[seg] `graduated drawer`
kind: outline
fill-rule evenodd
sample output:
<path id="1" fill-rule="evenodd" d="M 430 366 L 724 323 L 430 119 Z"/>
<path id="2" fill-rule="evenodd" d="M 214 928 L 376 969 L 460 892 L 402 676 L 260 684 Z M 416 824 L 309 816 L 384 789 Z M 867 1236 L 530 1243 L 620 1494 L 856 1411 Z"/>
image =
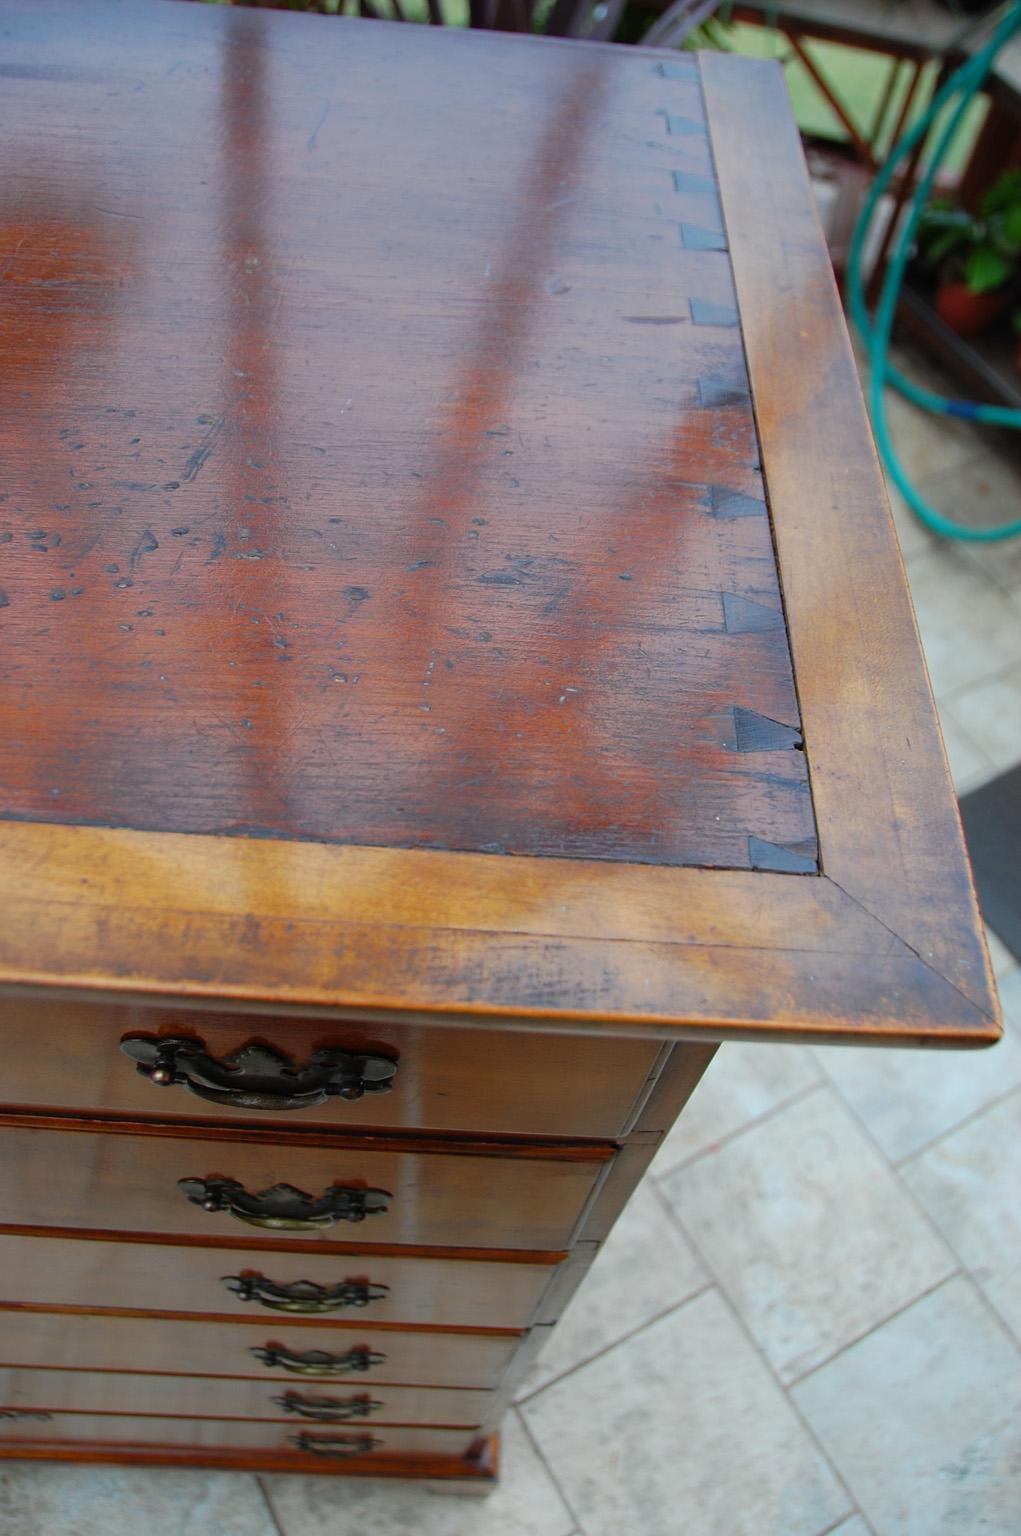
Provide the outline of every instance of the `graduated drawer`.
<path id="1" fill-rule="evenodd" d="M 352 1382 L 277 1382 L 93 1371 L 0 1367 L 0 1418 L 5 1413 L 67 1412 L 264 1419 L 286 1422 L 363 1422 L 476 1428 L 490 1417 L 495 1394 L 487 1389 L 358 1385 Z"/>
<path id="2" fill-rule="evenodd" d="M 662 1051 L 659 1042 L 445 1026 L 441 1024 L 368 1026 L 295 1017 L 272 1017 L 10 997 L 0 999 L 0 1019 L 5 1045 L 3 1105 L 217 1120 L 252 1119 L 351 1128 L 385 1128 L 610 1139 L 622 1134 L 642 1097 Z M 122 1039 L 137 1037 L 188 1038 L 204 1046 L 210 1060 L 221 1065 L 234 1052 L 257 1041 L 272 1048 L 297 1070 L 308 1068 L 315 1051 L 326 1048 L 379 1056 L 398 1063 L 391 1090 L 348 1101 L 340 1097 L 288 1111 L 210 1102 L 179 1085 L 156 1087 L 121 1049 Z M 276 1086 L 286 1089 L 289 1080 L 282 1075 Z"/>
<path id="3" fill-rule="evenodd" d="M 0 1303 L 244 1316 L 303 1315 L 358 1328 L 366 1321 L 440 1326 L 526 1328 L 555 1267 L 546 1264 L 259 1251 L 141 1243 L 0 1235 Z"/>
<path id="4" fill-rule="evenodd" d="M 252 1224 L 231 1212 L 252 1203 L 263 1213 L 286 1206 L 291 1215 L 255 1214 L 254 1223 L 320 1219 L 322 1206 L 357 1212 L 362 1205 L 382 1207 L 360 1221 L 341 1219 L 309 1228 L 263 1228 L 285 1238 L 322 1242 L 563 1251 L 599 1174 L 612 1152 L 597 1148 L 484 1147 L 480 1144 L 421 1143 L 409 1147 L 363 1140 L 325 1146 L 272 1140 L 203 1139 L 160 1134 L 128 1134 L 113 1125 L 102 1131 L 6 1127 L 0 1131 L 0 1163 L 11 1172 L 0 1192 L 0 1225 L 213 1238 L 251 1236 Z M 231 1209 L 208 1210 L 181 1190 L 181 1179 L 198 1201 L 222 1199 Z M 295 1191 L 262 1198 L 281 1184 Z"/>
<path id="5" fill-rule="evenodd" d="M 355 1331 L 284 1319 L 240 1320 L 234 1323 L 125 1317 L 103 1314 L 42 1313 L 0 1308 L 0 1365 L 136 1373 L 140 1367 L 159 1375 L 236 1377 L 300 1388 L 342 1382 L 354 1389 L 375 1391 L 377 1385 L 494 1388 L 521 1338 L 513 1333 L 458 1333 L 368 1327 Z"/>
<path id="6" fill-rule="evenodd" d="M 201 1418 L 173 1418 L 61 1413 L 42 1419 L 0 1420 L 0 1446 L 34 1445 L 67 1446 L 183 1447 L 205 1451 L 232 1450 L 292 1454 L 310 1462 L 373 1461 L 395 1456 L 467 1457 L 478 1445 L 479 1435 L 472 1429 L 360 1425 L 295 1425 L 260 1421 Z"/>

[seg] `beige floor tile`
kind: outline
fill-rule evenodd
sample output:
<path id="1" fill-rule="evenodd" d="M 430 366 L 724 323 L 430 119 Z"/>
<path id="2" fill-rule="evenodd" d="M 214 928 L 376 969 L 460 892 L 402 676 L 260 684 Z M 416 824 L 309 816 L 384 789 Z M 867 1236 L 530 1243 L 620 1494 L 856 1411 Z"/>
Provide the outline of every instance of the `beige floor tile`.
<path id="1" fill-rule="evenodd" d="M 696 1246 L 729 1295 L 764 1354 L 784 1381 L 795 1380 L 944 1278 L 956 1267 L 954 1258 L 900 1186 L 896 1178 L 833 1091 L 821 1088 L 666 1178 L 661 1185 Z"/>
<path id="2" fill-rule="evenodd" d="M 944 701 L 940 705 L 940 722 L 955 787 L 960 795 L 995 776 L 996 770 L 990 759 L 969 735 L 955 716 L 953 706 Z"/>
<path id="3" fill-rule="evenodd" d="M 826 1536 L 871 1536 L 869 1529 L 861 1515 L 856 1515 L 844 1522 L 830 1532 L 826 1532 Z"/>
<path id="4" fill-rule="evenodd" d="M 961 419 L 934 415 L 921 409 L 888 387 L 886 394 L 886 417 L 889 434 L 897 458 L 912 483 L 930 482 L 937 476 L 946 476 L 982 453 L 982 443 L 973 426 Z"/>
<path id="5" fill-rule="evenodd" d="M 918 490 L 935 511 L 967 528 L 988 529 L 1016 521 L 1021 513 L 1021 471 L 1016 464 L 970 428 L 972 436 L 972 454 L 950 466 L 924 476 L 917 483 Z M 1009 586 L 1012 580 L 1021 580 L 1021 562 L 1015 569 L 1011 556 L 1021 540 L 1012 538 L 1004 541 L 982 542 L 960 540 L 956 546 L 962 555 L 979 565 L 998 584 Z"/>
<path id="6" fill-rule="evenodd" d="M 940 699 L 983 681 L 1021 659 L 1021 596 L 1016 600 L 1003 593 L 987 576 L 965 561 L 955 550 L 943 546 L 908 560 L 908 576 L 934 690 Z"/>
<path id="7" fill-rule="evenodd" d="M 1021 1093 L 1016 1093 L 991 1108 L 908 1163 L 902 1171 L 905 1180 L 984 1291 L 994 1307 L 1021 1342 Z"/>
<path id="8" fill-rule="evenodd" d="M 142 1469 L 11 1461 L 0 1468 L 0 1531 L 5 1536 L 132 1536 L 145 1530 L 159 1536 L 194 1536 L 207 1532 L 222 1536 L 276 1536 L 273 1522 L 254 1476 L 176 1469 Z"/>
<path id="9" fill-rule="evenodd" d="M 995 1047 L 977 1051 L 866 1050 L 836 1047 L 817 1050 L 817 1059 L 824 1072 L 891 1161 L 903 1161 L 1021 1082 L 1021 1037 L 1010 1027 Z"/>
<path id="10" fill-rule="evenodd" d="M 694 1294 L 707 1283 L 707 1275 L 691 1247 L 678 1230 L 650 1181 L 639 1187 L 553 1333 L 553 1338 L 517 1396 L 528 1396 Z"/>
<path id="11" fill-rule="evenodd" d="M 849 1510 L 849 1501 L 720 1296 L 709 1291 L 540 1393 L 521 1410 L 587 1536 L 778 1536 L 818 1536 Z"/>
<path id="12" fill-rule="evenodd" d="M 1021 1524 L 1021 1363 L 1011 1340 L 969 1281 L 957 1276 L 796 1386 L 793 1396 L 878 1536 L 1016 1536 Z"/>
<path id="13" fill-rule="evenodd" d="M 728 1041 L 719 1048 L 706 1074 L 675 1126 L 668 1134 L 652 1166 L 651 1173 L 660 1178 L 685 1161 L 711 1147 L 821 1080 L 821 1074 L 808 1048 L 791 1045 L 748 1044 Z"/>
<path id="14" fill-rule="evenodd" d="M 502 1440 L 501 1479 L 497 1489 L 486 1498 L 436 1495 L 412 1484 L 354 1479 L 342 1483 L 329 1477 L 274 1475 L 262 1479 L 283 1536 L 423 1536 L 571 1536 L 577 1526 L 513 1411 L 505 1421 Z"/>
<path id="15" fill-rule="evenodd" d="M 1016 669 L 1005 675 L 964 691 L 951 700 L 951 714 L 992 763 L 996 770 L 1002 772 L 1021 762 L 1021 664 Z"/>

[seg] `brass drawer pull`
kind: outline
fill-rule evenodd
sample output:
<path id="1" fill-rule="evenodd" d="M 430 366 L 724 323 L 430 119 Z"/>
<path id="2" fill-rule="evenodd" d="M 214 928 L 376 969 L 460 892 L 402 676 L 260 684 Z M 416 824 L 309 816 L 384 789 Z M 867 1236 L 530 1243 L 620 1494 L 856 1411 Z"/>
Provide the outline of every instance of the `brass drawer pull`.
<path id="1" fill-rule="evenodd" d="M 304 1193 L 293 1186 L 282 1183 L 254 1195 L 249 1194 L 237 1180 L 211 1177 L 207 1179 L 186 1178 L 178 1180 L 178 1185 L 189 1201 L 212 1213 L 225 1212 L 250 1225 L 276 1230 L 309 1230 L 325 1228 L 338 1221 L 360 1222 L 370 1215 L 386 1213 L 391 1196 L 388 1191 L 333 1185 L 319 1198 Z"/>
<path id="2" fill-rule="evenodd" d="M 221 1277 L 222 1283 L 242 1301 L 254 1301 L 270 1309 L 292 1313 L 325 1313 L 348 1307 L 365 1307 L 373 1301 L 385 1299 L 390 1288 L 364 1282 L 344 1281 L 332 1286 L 323 1286 L 311 1281 L 301 1280 L 282 1285 L 272 1281 L 256 1272 Z"/>
<path id="3" fill-rule="evenodd" d="M 269 1344 L 251 1348 L 250 1352 L 266 1366 L 272 1368 L 278 1367 L 296 1374 L 323 1377 L 332 1377 L 354 1372 L 366 1372 L 376 1365 L 384 1363 L 386 1356 L 363 1347 L 354 1348 L 342 1354 L 333 1354 L 324 1350 L 312 1350 L 302 1353 L 290 1351 L 280 1346 Z"/>
<path id="4" fill-rule="evenodd" d="M 121 1050 L 137 1062 L 137 1070 L 158 1086 L 185 1085 L 195 1095 L 215 1103 L 250 1109 L 285 1110 L 314 1107 L 333 1095 L 347 1100 L 359 1100 L 363 1095 L 390 1092 L 397 1069 L 397 1061 L 377 1054 L 363 1054 L 328 1048 L 314 1050 L 306 1067 L 296 1069 L 288 1055 L 264 1044 L 248 1044 L 219 1061 L 208 1053 L 202 1040 L 174 1036 L 132 1035 L 121 1040 Z"/>
<path id="5" fill-rule="evenodd" d="M 306 1397 L 292 1390 L 271 1399 L 272 1403 L 288 1413 L 319 1422 L 342 1422 L 365 1417 L 383 1408 L 384 1404 L 364 1395 L 344 1399 L 329 1397 Z"/>
<path id="6" fill-rule="evenodd" d="M 336 1458 L 347 1458 L 367 1454 L 385 1442 L 370 1435 L 356 1436 L 330 1436 L 314 1435 L 304 1431 L 289 1437 L 292 1444 L 299 1450 L 322 1456 Z"/>

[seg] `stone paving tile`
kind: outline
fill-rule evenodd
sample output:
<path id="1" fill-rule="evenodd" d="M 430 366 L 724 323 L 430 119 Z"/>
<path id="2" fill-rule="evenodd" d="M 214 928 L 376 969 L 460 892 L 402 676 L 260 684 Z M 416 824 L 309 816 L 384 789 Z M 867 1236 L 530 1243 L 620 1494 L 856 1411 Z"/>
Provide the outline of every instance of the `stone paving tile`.
<path id="1" fill-rule="evenodd" d="M 703 1152 L 821 1080 L 821 1073 L 809 1049 L 801 1046 L 726 1042 L 721 1046 L 691 1100 L 659 1150 L 650 1172 L 661 1178 L 679 1164 Z"/>
<path id="2" fill-rule="evenodd" d="M 1021 1082 L 1021 1035 L 1008 1023 L 1002 1040 L 993 1047 L 978 1051 L 866 1050 L 836 1047 L 817 1050 L 818 1063 L 840 1094 L 892 1162 L 901 1162 Z"/>
<path id="3" fill-rule="evenodd" d="M 550 1343 L 518 1393 L 519 1399 L 526 1397 L 694 1294 L 707 1283 L 707 1276 L 692 1248 L 676 1227 L 655 1188 L 647 1180 L 634 1195 L 557 1326 Z"/>
<path id="4" fill-rule="evenodd" d="M 250 1475 L 169 1468 L 151 1469 L 34 1462 L 8 1462 L 0 1466 L 0 1531 L 5 1536 L 133 1536 L 146 1530 L 156 1536 L 198 1536 L 206 1532 L 222 1536 L 276 1536 L 274 1524 L 255 1478 Z"/>
<path id="5" fill-rule="evenodd" d="M 907 560 L 909 582 L 933 687 L 939 700 L 953 694 L 952 707 L 959 710 L 964 690 L 1021 663 L 1021 595 L 1008 596 L 981 571 L 961 560 L 954 550 L 945 545 Z M 983 750 L 983 740 L 976 738 L 976 745 Z"/>
<path id="6" fill-rule="evenodd" d="M 912 1160 L 903 1168 L 903 1177 L 1000 1315 L 1021 1343 L 1021 1090 L 986 1111 Z M 1021 1526 L 1021 1489 L 1019 1485 L 1019 1530 Z"/>
<path id="7" fill-rule="evenodd" d="M 833 1090 L 819 1089 L 664 1179 L 660 1185 L 697 1248 L 726 1291 L 767 1359 L 785 1383 L 798 1378 L 948 1276 L 957 1262 Z"/>
<path id="8" fill-rule="evenodd" d="M 430 1493 L 415 1484 L 356 1479 L 347 1481 L 321 1476 L 266 1475 L 261 1479 L 283 1536 L 533 1536 L 571 1536 L 576 1530 L 576 1518 L 569 1512 L 547 1470 L 513 1411 L 505 1421 L 502 1439 L 500 1484 L 487 1498 Z"/>
<path id="9" fill-rule="evenodd" d="M 851 1510 L 850 1501 L 717 1291 L 708 1291 L 539 1393 L 523 1405 L 523 1414 L 587 1536 L 783 1536 L 819 1536 Z"/>
<path id="10" fill-rule="evenodd" d="M 798 1384 L 791 1393 L 877 1535 L 885 1536 L 1017 1536 L 1021 1519 L 1021 1360 L 1009 1336 L 969 1280 L 956 1276 Z"/>
<path id="11" fill-rule="evenodd" d="M 954 718 L 990 761 L 997 772 L 1004 772 L 1021 762 L 1021 666 L 1001 676 L 968 689 L 952 700 L 951 709 Z"/>

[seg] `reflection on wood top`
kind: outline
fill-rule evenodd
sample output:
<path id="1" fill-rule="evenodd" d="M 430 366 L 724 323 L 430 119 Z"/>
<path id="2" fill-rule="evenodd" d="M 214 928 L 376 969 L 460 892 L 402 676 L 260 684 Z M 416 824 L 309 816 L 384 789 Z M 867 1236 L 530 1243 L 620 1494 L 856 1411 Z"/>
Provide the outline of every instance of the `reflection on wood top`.
<path id="1" fill-rule="evenodd" d="M 6 189 L 2 214 L 0 576 L 4 653 L 0 815 L 10 819 L 377 845 L 815 872 L 815 828 L 738 316 L 695 63 L 631 52 L 173 4 L 77 4 L 5 5 Z"/>

